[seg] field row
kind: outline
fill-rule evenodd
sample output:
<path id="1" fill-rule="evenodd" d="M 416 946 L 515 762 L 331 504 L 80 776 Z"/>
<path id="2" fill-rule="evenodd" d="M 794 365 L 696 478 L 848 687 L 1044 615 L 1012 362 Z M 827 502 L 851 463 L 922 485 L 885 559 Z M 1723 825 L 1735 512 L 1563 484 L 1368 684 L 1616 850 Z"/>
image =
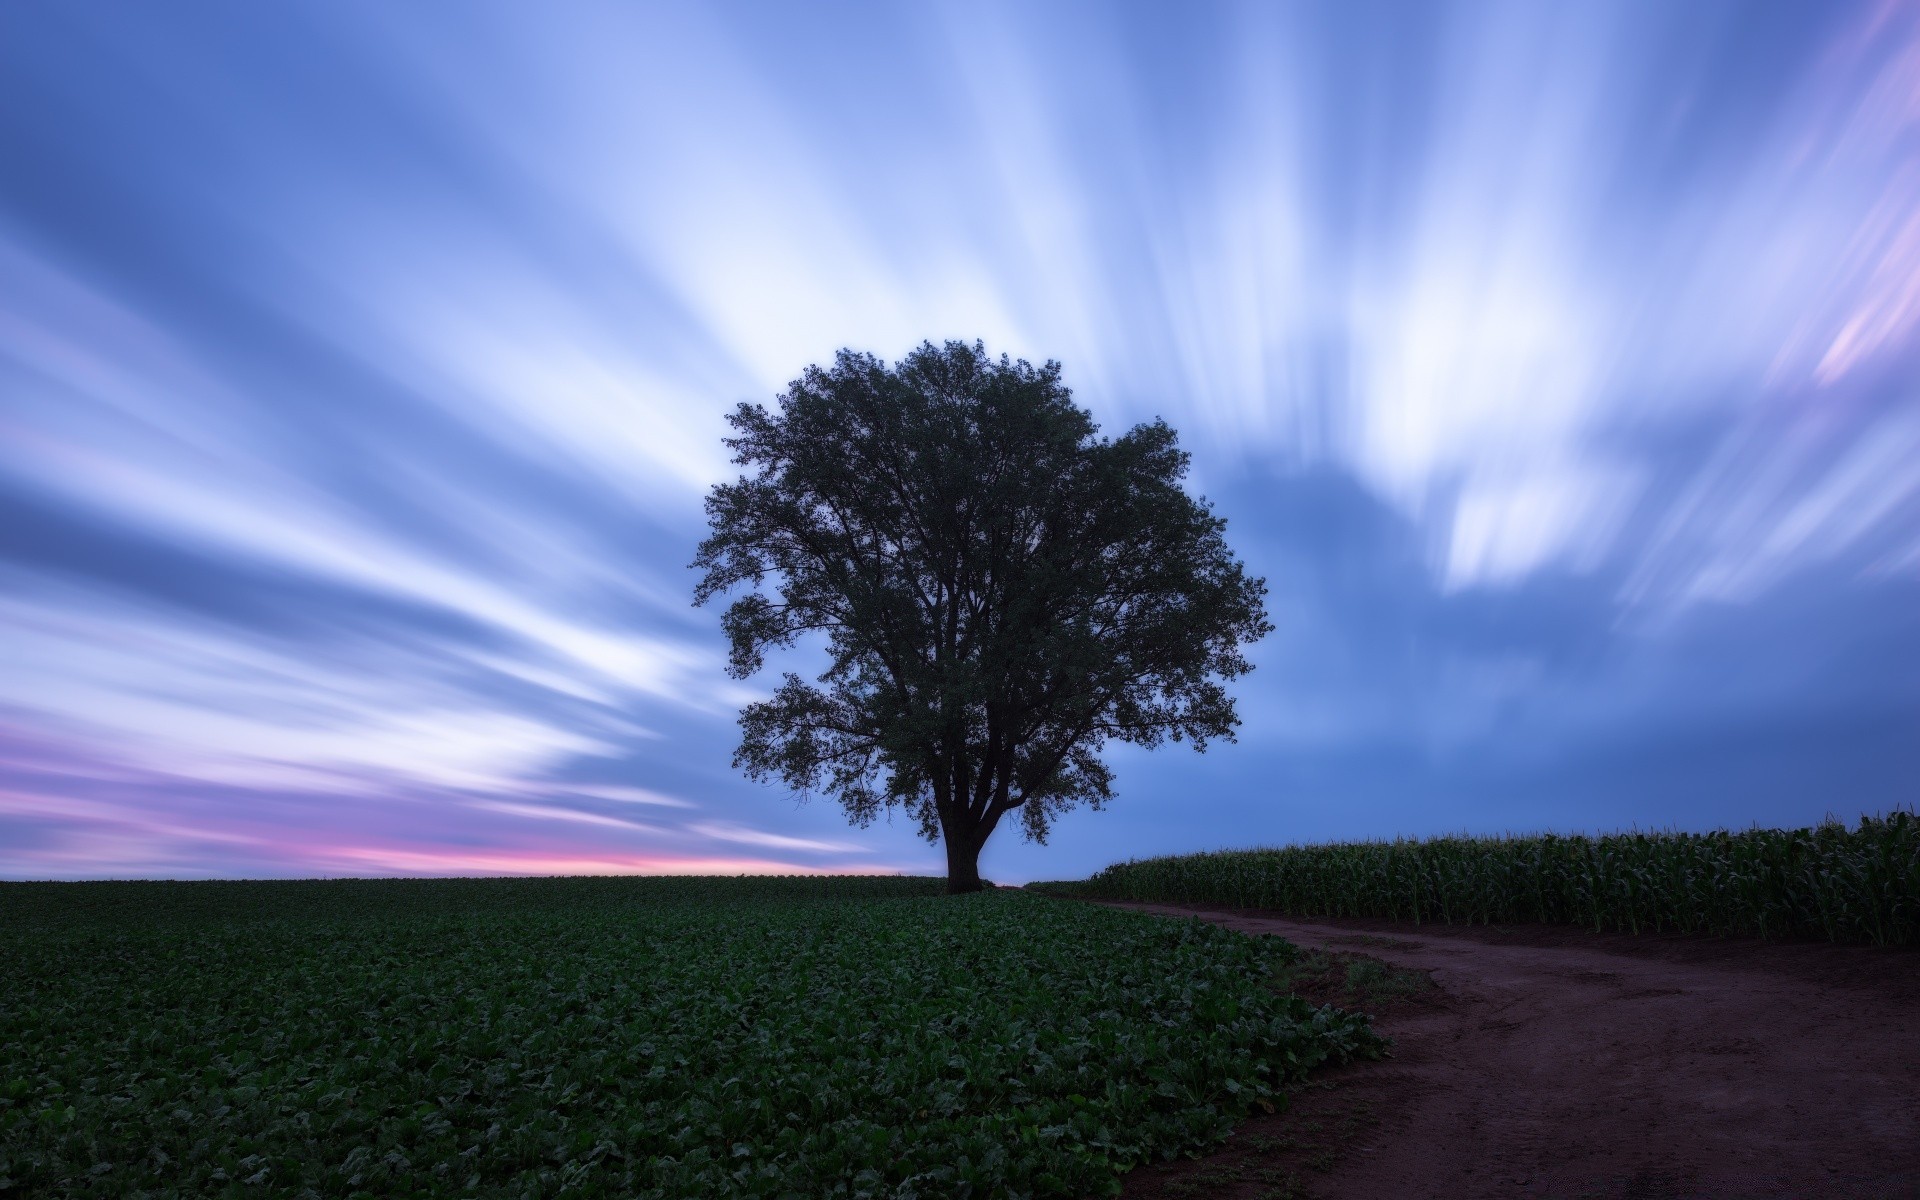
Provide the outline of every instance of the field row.
<path id="1" fill-rule="evenodd" d="M 1084 881 L 1028 885 L 1036 890 L 1105 899 L 1271 909 L 1298 916 L 1352 916 L 1420 922 L 1576 924 L 1598 931 L 1649 931 L 1807 938 L 1881 945 L 1920 945 L 1920 821 L 1908 810 L 1863 819 L 1853 829 L 1834 821 L 1816 828 L 1705 833 L 1636 833 L 1605 836 L 1455 837 L 1233 851 L 1158 858 L 1112 865 Z"/>
<path id="2" fill-rule="evenodd" d="M 1255 1107 L 1274 1107 L 1312 1066 L 1381 1050 L 1364 1016 L 1314 1006 L 1274 986 L 1297 955 L 1288 942 L 1005 891 L 945 898 L 938 880 L 580 880 L 0 885 L 0 1147 L 0 1194 L 203 1196 L 222 1195 L 781 1197 L 1089 1196 L 1113 1191 L 1127 1167 L 1208 1145 Z"/>

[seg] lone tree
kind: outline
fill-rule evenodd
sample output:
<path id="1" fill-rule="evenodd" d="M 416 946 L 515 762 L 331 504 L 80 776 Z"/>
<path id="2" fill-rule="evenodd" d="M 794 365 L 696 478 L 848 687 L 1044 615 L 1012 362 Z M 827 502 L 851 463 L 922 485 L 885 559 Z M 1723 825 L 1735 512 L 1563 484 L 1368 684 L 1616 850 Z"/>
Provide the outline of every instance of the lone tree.
<path id="1" fill-rule="evenodd" d="M 829 370 L 810 366 L 771 410 L 743 402 L 731 416 L 733 462 L 756 473 L 714 488 L 705 503 L 711 532 L 698 549 L 696 606 L 742 584 L 751 585 L 724 612 L 731 677 L 744 679 L 761 669 L 766 651 L 824 632 L 832 664 L 814 685 L 789 672 L 772 698 L 743 708 L 734 765 L 756 780 L 779 779 L 803 796 L 821 789 L 837 797 L 859 826 L 898 805 L 931 841 L 945 839 L 949 893 L 979 891 L 978 854 L 1004 817 L 1017 811 L 1026 836 L 1044 843 L 1053 817 L 1082 803 L 1098 810 L 1112 795 L 1112 775 L 1097 753 L 1108 738 L 1144 745 L 1232 737 L 1239 718 L 1223 683 L 1252 669 L 1240 647 L 1267 633 L 1264 580 L 1248 577 L 1223 540 L 1225 521 L 1182 489 L 1189 458 L 1159 419 L 1107 440 L 1061 382 L 1059 364 L 989 359 L 981 343 L 923 344 L 895 366 L 843 349 Z"/>

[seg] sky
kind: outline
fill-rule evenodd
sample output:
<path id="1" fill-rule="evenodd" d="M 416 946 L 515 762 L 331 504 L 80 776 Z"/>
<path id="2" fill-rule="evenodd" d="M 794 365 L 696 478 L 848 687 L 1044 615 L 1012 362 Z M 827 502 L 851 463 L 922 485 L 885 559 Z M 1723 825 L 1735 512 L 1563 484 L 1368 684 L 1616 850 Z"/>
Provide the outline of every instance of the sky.
<path id="1" fill-rule="evenodd" d="M 1112 752 L 1118 799 L 1061 820 L 1044 848 L 1003 828 L 981 859 L 989 879 L 1078 878 L 1112 861 L 1190 850 L 1407 835 L 1795 825 L 1912 805 L 1920 776 L 1920 5 L 1905 3 L 905 4 L 115 3 L 0 5 L 0 878 L 943 871 L 908 819 L 853 829 L 830 798 L 804 802 L 731 769 L 735 712 L 778 678 L 726 679 L 717 606 L 690 607 L 705 489 L 730 477 L 723 417 L 849 347 L 895 360 L 921 341 L 960 338 L 1037 362 L 1050 359 L 1109 434 L 1164 416 L 1248 567 L 1268 580 L 1274 632 L 1253 649 L 1237 744 Z"/>

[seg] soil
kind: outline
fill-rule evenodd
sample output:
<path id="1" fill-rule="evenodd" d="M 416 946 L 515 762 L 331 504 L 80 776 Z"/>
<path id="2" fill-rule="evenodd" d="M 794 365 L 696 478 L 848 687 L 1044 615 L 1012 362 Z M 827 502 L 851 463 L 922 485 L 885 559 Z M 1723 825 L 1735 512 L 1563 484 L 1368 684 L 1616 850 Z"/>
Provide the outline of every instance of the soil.
<path id="1" fill-rule="evenodd" d="M 1920 1197 L 1920 951 L 1661 935 L 1598 935 L 1567 927 L 1414 925 L 1353 919 L 1296 920 L 1274 913 L 1127 905 L 1167 915 L 1194 916 L 1247 932 L 1282 935 L 1308 950 L 1345 952 L 1319 961 L 1342 965 L 1358 954 L 1428 978 L 1434 986 L 1343 998 L 1337 971 L 1304 981 L 1312 998 L 1365 1009 L 1395 1042 L 1391 1058 L 1321 1072 L 1276 1115 L 1256 1117 L 1207 1158 L 1143 1167 L 1126 1178 L 1127 1197 L 1527 1198 Z"/>

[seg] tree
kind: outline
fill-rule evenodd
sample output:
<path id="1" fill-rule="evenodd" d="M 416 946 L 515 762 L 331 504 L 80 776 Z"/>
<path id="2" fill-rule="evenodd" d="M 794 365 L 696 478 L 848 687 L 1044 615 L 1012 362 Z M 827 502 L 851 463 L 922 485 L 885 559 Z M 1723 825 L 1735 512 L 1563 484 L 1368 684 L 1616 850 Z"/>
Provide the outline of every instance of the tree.
<path id="1" fill-rule="evenodd" d="M 829 370 L 810 366 L 771 410 L 743 402 L 729 418 L 734 463 L 755 472 L 714 488 L 705 502 L 711 533 L 698 548 L 696 606 L 745 583 L 723 615 L 732 678 L 759 672 L 768 650 L 823 632 L 831 663 L 813 686 L 790 672 L 771 698 L 743 708 L 734 765 L 756 780 L 779 779 L 803 797 L 821 789 L 837 797 L 858 826 L 897 806 L 946 847 L 949 893 L 979 890 L 978 853 L 1005 816 L 1017 812 L 1026 836 L 1043 843 L 1055 816 L 1082 803 L 1099 810 L 1112 796 L 1112 774 L 1098 755 L 1108 738 L 1143 745 L 1232 737 L 1239 720 L 1224 684 L 1252 669 L 1240 647 L 1268 633 L 1264 580 L 1248 577 L 1223 540 L 1225 521 L 1182 489 L 1189 458 L 1159 419 L 1107 440 L 1061 381 L 1059 364 L 989 359 L 981 343 L 924 344 L 894 366 L 842 349 Z"/>

